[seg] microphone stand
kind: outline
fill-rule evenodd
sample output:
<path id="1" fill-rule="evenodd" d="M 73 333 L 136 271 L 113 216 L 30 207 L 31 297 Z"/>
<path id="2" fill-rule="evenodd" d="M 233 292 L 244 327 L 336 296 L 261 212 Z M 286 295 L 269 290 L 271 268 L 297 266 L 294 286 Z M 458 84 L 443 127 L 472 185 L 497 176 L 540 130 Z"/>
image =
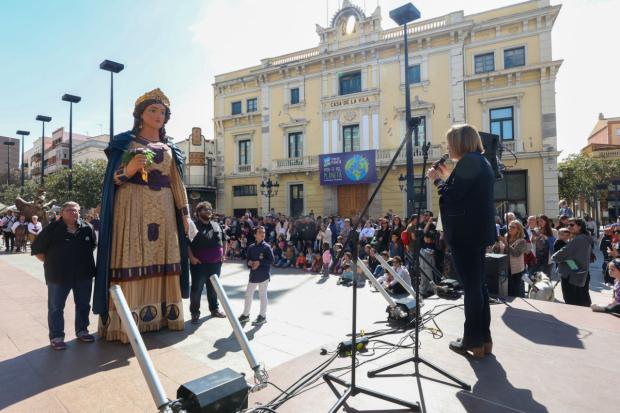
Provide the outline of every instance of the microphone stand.
<path id="1" fill-rule="evenodd" d="M 356 326 L 357 304 L 357 263 L 354 269 L 354 279 L 352 289 L 352 316 L 351 337 L 352 343 L 351 366 L 351 382 L 349 383 L 331 373 L 323 375 L 323 378 L 330 388 L 338 398 L 337 402 L 329 411 L 329 413 L 336 413 L 346 402 L 349 397 L 354 397 L 360 393 L 376 398 L 409 408 L 413 412 L 420 412 L 421 408 L 418 402 L 413 403 L 369 389 L 362 387 L 356 386 L 356 364 L 357 360 L 356 356 L 357 348 L 356 340 L 357 336 Z M 359 242 L 358 228 L 363 227 L 364 218 L 369 208 L 390 171 L 406 142 L 411 139 L 411 128 L 409 128 L 405 136 L 364 208 L 358 217 L 357 224 L 351 230 L 341 250 L 332 265 L 341 258 L 344 253 L 346 246 L 353 242 L 353 250 L 356 263 L 360 261 L 358 252 Z M 345 387 L 345 392 L 341 395 L 334 385 L 334 382 Z"/>
<path id="2" fill-rule="evenodd" d="M 375 377 L 377 374 L 409 362 L 413 362 L 415 366 L 414 375 L 422 377 L 419 372 L 419 363 L 424 364 L 456 383 L 464 390 L 471 391 L 471 386 L 432 363 L 419 356 L 419 334 L 421 317 L 420 314 L 420 280 L 421 276 L 420 272 L 420 250 L 421 240 L 416 238 L 414 244 L 413 260 L 410 260 L 409 267 L 415 278 L 415 296 L 416 314 L 414 356 L 405 359 L 367 372 L 367 377 Z M 420 186 L 420 194 L 423 195 L 426 178 L 426 169 L 430 144 L 426 142 L 426 137 L 422 146 L 423 158 L 422 177 Z M 418 132 L 419 118 L 412 118 L 413 128 L 417 141 Z M 418 217 L 420 217 L 422 199 L 420 199 L 418 205 Z M 411 126 L 407 129 L 411 130 Z"/>

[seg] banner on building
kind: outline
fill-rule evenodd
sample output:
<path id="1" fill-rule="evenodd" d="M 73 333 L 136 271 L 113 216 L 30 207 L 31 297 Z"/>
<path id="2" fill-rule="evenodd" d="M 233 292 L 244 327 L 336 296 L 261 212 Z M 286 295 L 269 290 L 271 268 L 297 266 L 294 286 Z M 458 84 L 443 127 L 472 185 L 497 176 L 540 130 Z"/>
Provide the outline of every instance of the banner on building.
<path id="1" fill-rule="evenodd" d="M 192 140 L 192 145 L 196 146 L 200 146 L 202 145 L 202 141 L 201 128 L 197 127 L 193 127 L 191 136 Z"/>
<path id="2" fill-rule="evenodd" d="M 205 163 L 205 156 L 203 152 L 190 152 L 189 155 L 189 159 L 187 164 L 190 166 L 203 166 Z"/>
<path id="3" fill-rule="evenodd" d="M 376 150 L 369 150 L 365 151 L 348 152 L 319 155 L 320 185 L 334 185 L 365 184 L 377 182 L 376 165 Z"/>

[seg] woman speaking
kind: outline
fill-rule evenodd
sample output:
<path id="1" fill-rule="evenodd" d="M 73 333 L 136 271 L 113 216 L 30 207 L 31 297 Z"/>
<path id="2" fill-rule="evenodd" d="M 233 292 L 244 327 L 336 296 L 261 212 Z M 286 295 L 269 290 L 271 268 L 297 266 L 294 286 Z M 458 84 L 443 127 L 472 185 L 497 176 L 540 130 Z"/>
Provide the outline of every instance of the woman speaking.
<path id="1" fill-rule="evenodd" d="M 491 166 L 482 154 L 483 150 L 481 138 L 474 127 L 466 124 L 453 127 L 447 131 L 446 138 L 450 158 L 457 163 L 450 174 L 445 165 L 441 164 L 427 171 L 427 177 L 438 187 L 440 209 L 445 238 L 451 249 L 454 265 L 464 287 L 465 320 L 463 337 L 450 343 L 451 349 L 462 354 L 471 352 L 477 359 L 492 351 L 492 342 L 490 332 L 490 311 L 488 294 L 484 274 L 485 248 L 495 242 L 494 203 L 493 193 L 494 183 L 494 174 Z"/>

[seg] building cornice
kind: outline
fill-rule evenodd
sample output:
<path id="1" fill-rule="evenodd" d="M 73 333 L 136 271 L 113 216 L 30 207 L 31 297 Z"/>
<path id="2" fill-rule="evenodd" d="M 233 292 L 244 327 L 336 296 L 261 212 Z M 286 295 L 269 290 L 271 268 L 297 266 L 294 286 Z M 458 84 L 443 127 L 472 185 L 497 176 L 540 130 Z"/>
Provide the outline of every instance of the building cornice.
<path id="1" fill-rule="evenodd" d="M 543 70 L 549 68 L 555 69 L 554 75 L 562 64 L 564 60 L 556 60 L 554 61 L 544 62 L 536 64 L 516 67 L 514 68 L 498 70 L 474 75 L 464 76 L 464 81 L 468 82 L 473 81 L 498 77 L 513 74 L 521 73 L 536 70 Z"/>

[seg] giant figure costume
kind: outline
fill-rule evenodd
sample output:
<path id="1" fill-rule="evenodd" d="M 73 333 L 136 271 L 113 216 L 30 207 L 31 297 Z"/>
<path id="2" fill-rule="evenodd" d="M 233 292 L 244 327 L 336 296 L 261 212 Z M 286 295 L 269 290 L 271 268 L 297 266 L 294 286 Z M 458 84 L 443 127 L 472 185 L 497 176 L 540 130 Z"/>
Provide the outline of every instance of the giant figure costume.
<path id="1" fill-rule="evenodd" d="M 98 334 L 108 340 L 128 341 L 114 304 L 108 294 L 109 284 L 120 284 L 140 332 L 156 331 L 164 327 L 175 330 L 183 330 L 184 324 L 182 298 L 189 298 L 189 282 L 187 241 L 184 231 L 183 220 L 188 219 L 188 201 L 182 177 L 184 158 L 180 149 L 163 137 L 160 142 L 153 142 L 136 135 L 133 130 L 116 135 L 105 151 L 108 161 L 102 194 L 100 231 L 97 258 L 97 270 L 93 303 L 93 312 L 100 315 Z M 146 181 L 140 172 L 129 178 L 125 174 L 125 165 L 122 161 L 123 154 L 140 148 L 154 151 L 153 163 L 147 168 L 148 175 Z M 162 104 L 169 108 L 169 101 L 157 88 L 138 99 L 136 106 L 148 104 Z"/>

